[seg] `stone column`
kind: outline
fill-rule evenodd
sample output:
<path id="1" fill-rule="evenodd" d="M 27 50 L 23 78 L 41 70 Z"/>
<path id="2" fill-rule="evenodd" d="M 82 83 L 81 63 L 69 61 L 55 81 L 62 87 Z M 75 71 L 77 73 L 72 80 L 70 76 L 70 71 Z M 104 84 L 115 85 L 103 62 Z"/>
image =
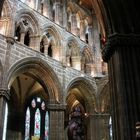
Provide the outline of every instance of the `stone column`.
<path id="1" fill-rule="evenodd" d="M 11 47 L 14 43 L 14 38 L 10 37 L 8 37 L 6 38 L 7 46 L 5 57 L 4 60 L 5 58 L 4 62 L 5 60 L 3 70 L 2 82 L 1 80 L 2 84 L 2 87 L 4 88 L 0 88 L 0 139 L 2 140 L 3 134 L 4 120 L 5 112 L 6 100 L 9 99 L 9 92 L 10 91 L 6 90 L 7 85 L 6 84 L 6 73 L 9 67 L 10 55 Z"/>
<path id="2" fill-rule="evenodd" d="M 4 0 L 1 0 L 0 9 L 0 16 L 1 18 L 1 13 L 2 11 Z"/>
<path id="3" fill-rule="evenodd" d="M 44 10 L 43 15 L 49 18 L 50 18 L 50 10 L 51 12 L 50 4 L 50 0 L 44 0 Z"/>
<path id="4" fill-rule="evenodd" d="M 50 133 L 50 138 L 48 139 L 55 140 L 64 140 L 65 135 L 64 132 L 65 134 L 64 125 L 64 117 L 65 105 L 51 104 L 49 105 L 50 113 L 50 130 L 49 135 Z"/>
<path id="5" fill-rule="evenodd" d="M 29 47 L 33 49 L 34 50 L 40 51 L 40 36 L 39 35 L 35 35 L 35 36 L 30 35 L 30 43 Z"/>
<path id="6" fill-rule="evenodd" d="M 9 100 L 9 90 L 1 89 L 0 90 L 0 139 L 2 140 L 3 136 L 4 126 L 4 121 L 6 118 L 5 117 L 5 113 L 6 101 Z"/>
<path id="7" fill-rule="evenodd" d="M 14 41 L 14 38 L 9 36 L 10 37 L 6 37 L 6 38 L 7 45 L 6 52 L 4 60 L 3 74 L 2 78 L 3 76 L 2 81 L 2 87 L 7 88 L 7 87 L 6 83 L 7 85 L 6 81 L 7 71 L 9 69 L 10 65 L 10 58 L 11 48 L 14 43 L 15 39 Z"/>
<path id="8" fill-rule="evenodd" d="M 71 16 L 71 32 L 75 35 L 77 35 L 77 24 L 76 13 L 73 13 Z"/>
<path id="9" fill-rule="evenodd" d="M 93 46 L 92 44 L 94 57 L 95 65 L 96 69 L 95 70 L 95 76 L 101 76 L 102 74 L 102 63 L 101 59 L 102 61 L 101 56 L 101 51 L 100 42 L 100 38 L 98 29 L 98 25 L 96 15 L 93 15 L 93 22 L 94 20 L 93 29 Z"/>
<path id="10" fill-rule="evenodd" d="M 41 0 L 36 1 L 38 2 L 37 5 L 37 11 L 41 13 Z"/>
<path id="11" fill-rule="evenodd" d="M 90 26 L 88 26 L 88 43 L 91 48 L 93 45 L 93 28 L 90 24 Z M 98 41 L 100 41 L 99 38 L 99 32 L 98 35 Z"/>
<path id="12" fill-rule="evenodd" d="M 62 13 L 62 6 L 60 2 L 55 2 L 55 23 L 60 24 L 58 25 L 62 25 L 62 18 L 63 20 Z"/>
<path id="13" fill-rule="evenodd" d="M 102 52 L 104 61 L 108 62 L 110 91 L 112 104 L 113 114 L 113 140 L 135 140 L 136 138 L 136 123 L 140 121 L 140 68 L 140 56 L 139 58 L 140 50 L 140 35 L 134 34 L 114 34 L 109 36 L 106 44 L 104 47 L 103 54 Z"/>
<path id="14" fill-rule="evenodd" d="M 88 114 L 90 115 L 86 118 L 87 132 L 87 140 L 97 140 L 97 138 L 96 137 L 98 128 L 95 126 L 98 126 L 97 121 L 98 123 L 98 118 L 95 114 L 95 117 L 94 114 Z"/>
<path id="15" fill-rule="evenodd" d="M 24 31 L 20 33 L 20 41 L 23 45 L 24 44 L 25 32 Z"/>
<path id="16" fill-rule="evenodd" d="M 80 56 L 73 56 L 71 57 L 72 61 L 72 67 L 78 70 L 81 70 L 81 67 Z"/>
<path id="17" fill-rule="evenodd" d="M 48 44 L 45 44 L 44 42 L 44 54 L 47 55 L 48 55 Z"/>
<path id="18" fill-rule="evenodd" d="M 85 28 L 84 30 L 85 27 L 84 20 L 83 18 L 80 22 L 80 40 L 81 38 L 84 42 L 85 40 Z M 93 38 L 92 39 L 93 41 Z"/>
<path id="19" fill-rule="evenodd" d="M 62 6 L 63 10 L 63 20 L 62 18 L 63 22 L 63 27 L 66 28 L 67 28 L 67 21 L 68 23 L 67 19 L 68 21 L 67 14 L 67 1 L 63 1 L 63 8 Z"/>
<path id="20" fill-rule="evenodd" d="M 87 140 L 110 140 L 109 135 L 109 119 L 110 115 L 109 114 L 105 114 L 96 113 L 92 114 L 88 114 L 87 119 L 86 117 L 87 121 Z"/>

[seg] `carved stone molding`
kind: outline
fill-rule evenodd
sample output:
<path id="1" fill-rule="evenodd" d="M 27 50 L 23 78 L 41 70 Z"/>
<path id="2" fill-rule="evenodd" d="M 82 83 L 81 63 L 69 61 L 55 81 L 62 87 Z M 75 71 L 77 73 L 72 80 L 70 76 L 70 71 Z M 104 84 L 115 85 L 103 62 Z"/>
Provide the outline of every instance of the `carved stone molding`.
<path id="1" fill-rule="evenodd" d="M 6 98 L 8 101 L 10 97 L 10 93 L 9 90 L 1 89 L 0 90 L 0 96 L 2 96 Z"/>
<path id="2" fill-rule="evenodd" d="M 13 45 L 15 41 L 16 40 L 12 37 L 8 36 L 6 38 L 6 42 Z"/>
<path id="3" fill-rule="evenodd" d="M 121 34 L 115 33 L 117 34 L 113 34 L 109 36 L 105 45 L 102 51 L 102 54 L 103 60 L 107 62 L 110 58 L 114 52 L 116 48 L 121 47 L 128 47 L 129 49 L 130 45 L 132 47 L 139 47 L 140 45 L 140 34 Z"/>

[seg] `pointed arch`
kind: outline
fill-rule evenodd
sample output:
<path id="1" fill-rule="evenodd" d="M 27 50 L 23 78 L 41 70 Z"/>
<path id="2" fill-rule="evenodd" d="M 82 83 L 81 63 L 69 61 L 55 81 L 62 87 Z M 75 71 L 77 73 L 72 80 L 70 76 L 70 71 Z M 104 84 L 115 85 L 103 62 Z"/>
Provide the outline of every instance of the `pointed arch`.
<path id="1" fill-rule="evenodd" d="M 1 17 L 10 17 L 11 19 L 12 15 L 12 9 L 10 4 L 8 0 L 5 0 L 3 4 L 2 12 Z"/>
<path id="2" fill-rule="evenodd" d="M 96 87 L 95 83 L 92 83 L 85 78 L 83 77 L 79 77 L 72 80 L 71 81 L 67 86 L 66 91 L 67 91 L 65 100 L 66 100 L 67 105 L 66 114 L 67 114 L 66 116 L 70 117 L 72 115 L 75 115 L 71 118 L 75 117 L 74 116 L 77 118 L 79 116 L 80 118 L 78 119 L 82 118 L 80 116 L 83 116 L 82 122 L 84 121 L 83 119 L 86 118 L 86 114 L 95 114 L 98 110 L 98 103 L 96 97 Z M 87 121 L 86 126 L 85 128 L 87 129 L 84 135 L 88 137 L 90 136 L 88 134 L 92 127 L 92 124 L 90 123 L 91 119 L 90 117 Z M 75 108 L 79 108 L 80 106 L 80 111 L 77 112 L 76 110 L 78 110 Z M 77 116 L 75 116 L 77 114 L 79 115 Z M 70 118 L 66 119 L 69 120 L 69 119 Z M 74 109 L 74 113 L 73 111 Z"/>
<path id="3" fill-rule="evenodd" d="M 1 15 L 0 20 L 0 34 L 7 35 L 9 35 L 10 30 L 11 26 L 10 28 L 11 24 L 13 17 L 12 12 L 13 14 L 13 9 L 12 9 L 10 4 L 8 0 L 5 0 L 3 4 Z"/>
<path id="4" fill-rule="evenodd" d="M 47 35 L 48 33 L 54 37 L 55 41 L 55 45 L 57 46 L 61 46 L 61 44 L 60 40 L 63 40 L 62 34 L 60 32 L 55 26 L 52 26 L 52 24 L 48 25 L 49 24 L 45 24 L 43 28 L 43 35 Z"/>
<path id="5" fill-rule="evenodd" d="M 50 57 L 51 56 L 55 59 L 59 61 L 61 61 L 60 58 L 62 58 L 63 53 L 63 49 L 62 46 L 61 41 L 63 38 L 61 34 L 54 26 L 50 25 L 46 25 L 45 27 L 44 25 L 43 33 L 44 31 L 43 36 L 45 35 L 46 36 L 48 40 L 48 44 L 47 49 L 50 49 L 51 47 L 51 53 Z M 49 52 L 49 50 L 46 51 Z"/>
<path id="6" fill-rule="evenodd" d="M 23 21 L 24 20 L 28 21 L 27 22 L 27 23 L 32 30 L 32 32 L 35 36 L 36 35 L 40 34 L 38 27 L 39 27 L 38 19 L 37 18 L 34 14 L 35 13 L 28 11 L 30 10 L 24 9 L 22 9 L 18 11 L 18 13 L 15 18 L 16 24 L 18 24 L 18 23 Z"/>
<path id="7" fill-rule="evenodd" d="M 72 80 L 71 81 L 67 86 L 66 89 L 66 93 L 67 93 L 65 97 L 65 100 L 67 100 L 70 96 L 71 100 L 70 98 L 71 102 L 70 100 L 71 103 L 70 104 L 76 101 L 77 100 L 82 103 L 86 102 L 85 107 L 86 107 L 86 111 L 93 111 L 93 112 L 97 110 L 97 105 L 98 107 L 96 100 L 96 84 L 94 83 L 92 83 L 85 78 L 83 77 L 80 77 L 76 78 Z M 88 110 L 88 109 L 87 105 L 88 106 L 92 107 L 93 110 Z M 72 93 L 71 95 L 69 94 Z"/>
<path id="8" fill-rule="evenodd" d="M 63 99 L 61 98 L 62 88 L 57 76 L 51 67 L 43 60 L 39 58 L 35 57 L 28 57 L 21 60 L 20 60 L 13 65 L 11 67 L 8 72 L 6 84 L 7 85 L 9 86 L 6 88 L 9 88 L 13 82 L 15 78 L 19 75 L 23 73 L 26 73 L 31 75 L 38 80 L 38 81 L 42 86 L 46 92 L 47 93 L 49 93 L 49 101 L 53 103 L 59 102 Z"/>

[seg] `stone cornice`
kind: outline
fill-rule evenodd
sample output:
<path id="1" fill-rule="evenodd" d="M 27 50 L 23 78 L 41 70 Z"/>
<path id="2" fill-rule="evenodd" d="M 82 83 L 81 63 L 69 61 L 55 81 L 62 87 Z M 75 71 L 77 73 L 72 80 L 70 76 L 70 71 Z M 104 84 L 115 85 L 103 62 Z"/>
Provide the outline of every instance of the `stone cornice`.
<path id="1" fill-rule="evenodd" d="M 1 89 L 0 90 L 0 96 L 2 96 L 6 98 L 8 101 L 10 97 L 10 95 L 9 90 Z"/>
<path id="2" fill-rule="evenodd" d="M 102 56 L 104 61 L 107 62 L 110 58 L 114 52 L 116 48 L 121 47 L 130 47 L 128 46 L 136 47 L 140 47 L 140 34 L 121 34 L 115 33 L 117 34 L 113 34 L 109 36 L 105 45 L 102 51 Z"/>

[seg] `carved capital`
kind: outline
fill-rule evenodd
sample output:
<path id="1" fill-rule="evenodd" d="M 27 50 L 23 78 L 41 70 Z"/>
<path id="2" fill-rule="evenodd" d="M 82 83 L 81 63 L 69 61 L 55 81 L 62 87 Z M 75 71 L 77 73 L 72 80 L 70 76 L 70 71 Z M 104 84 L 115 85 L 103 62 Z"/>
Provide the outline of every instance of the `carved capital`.
<path id="1" fill-rule="evenodd" d="M 16 40 L 12 37 L 8 36 L 7 38 L 6 36 L 6 42 L 13 45 L 15 41 Z"/>
<path id="2" fill-rule="evenodd" d="M 140 34 L 116 34 L 118 33 L 114 34 L 109 36 L 105 45 L 102 51 L 102 54 L 103 60 L 107 62 L 110 58 L 114 52 L 116 48 L 121 47 L 128 47 L 129 49 L 130 45 L 132 47 L 136 47 L 140 46 Z"/>
<path id="3" fill-rule="evenodd" d="M 0 96 L 2 96 L 6 98 L 8 101 L 10 97 L 10 93 L 9 90 L 1 89 L 0 90 Z"/>

